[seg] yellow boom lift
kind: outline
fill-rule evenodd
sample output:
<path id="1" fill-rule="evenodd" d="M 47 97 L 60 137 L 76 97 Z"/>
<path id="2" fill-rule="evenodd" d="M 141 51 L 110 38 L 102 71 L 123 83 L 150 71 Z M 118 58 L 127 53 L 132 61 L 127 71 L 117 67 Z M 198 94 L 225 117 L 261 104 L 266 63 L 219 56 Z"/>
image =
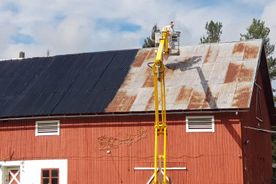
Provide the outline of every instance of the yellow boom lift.
<path id="1" fill-rule="evenodd" d="M 165 78 L 165 67 L 163 61 L 163 55 L 165 54 L 169 55 L 170 54 L 179 54 L 179 40 L 180 32 L 171 32 L 167 30 L 162 31 L 156 56 L 155 60 L 152 66 L 152 70 L 154 75 L 154 100 L 155 112 L 154 135 L 154 140 L 155 138 L 154 147 L 154 184 L 167 184 L 167 173 L 166 171 L 167 167 L 166 163 L 167 161 L 167 155 L 166 151 L 167 145 L 167 131 L 166 108 L 166 101 Z M 160 147 L 159 140 L 159 136 L 163 136 L 163 141 L 161 138 L 161 142 L 163 143 L 163 151 Z M 161 176 L 161 171 L 163 175 L 163 178 L 159 177 Z M 159 109 L 161 105 L 161 110 Z M 169 47 L 170 44 L 170 49 Z M 160 102 L 159 100 L 160 97 Z M 159 176 L 158 174 L 159 171 Z"/>

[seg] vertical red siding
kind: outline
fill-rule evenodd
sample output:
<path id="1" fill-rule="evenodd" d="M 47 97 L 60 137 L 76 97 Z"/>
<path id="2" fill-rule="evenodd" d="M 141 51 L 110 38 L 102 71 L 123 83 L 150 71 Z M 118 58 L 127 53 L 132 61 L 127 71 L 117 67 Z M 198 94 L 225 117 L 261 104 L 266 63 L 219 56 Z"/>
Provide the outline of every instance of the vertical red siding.
<path id="1" fill-rule="evenodd" d="M 0 160 L 45 159 L 68 159 L 68 177 L 69 184 L 79 183 L 83 184 L 100 183 L 104 184 L 117 183 L 146 183 L 152 174 L 152 171 L 134 171 L 134 167 L 152 167 L 153 157 L 153 116 L 139 116 L 133 117 L 129 116 L 127 117 L 116 117 L 61 119 L 61 132 L 60 136 L 41 136 L 35 137 L 34 127 L 35 121 L 17 121 L 1 122 L 0 135 Z M 187 171 L 168 171 L 168 175 L 172 178 L 174 184 L 188 183 L 192 184 L 197 183 L 243 183 L 241 140 L 240 123 L 239 117 L 232 113 L 222 113 L 215 116 L 216 122 L 215 133 L 186 133 L 185 128 L 185 115 L 169 115 L 168 140 L 168 167 L 187 167 Z M 107 150 L 111 151 L 108 155 Z"/>
<path id="2" fill-rule="evenodd" d="M 244 128 L 242 129 L 243 135 L 244 171 L 245 183 L 259 184 L 264 183 L 264 184 L 272 182 L 272 153 L 271 134 L 266 133 L 254 130 Z M 265 98 L 265 93 L 262 80 L 260 73 L 257 76 L 257 81 L 258 87 L 256 84 L 252 96 L 252 101 L 250 111 L 243 119 L 243 126 L 253 127 L 271 130 L 271 122 L 268 109 Z M 257 119 L 256 117 L 262 119 L 262 122 Z M 259 91 L 259 95 L 257 98 L 257 91 Z"/>

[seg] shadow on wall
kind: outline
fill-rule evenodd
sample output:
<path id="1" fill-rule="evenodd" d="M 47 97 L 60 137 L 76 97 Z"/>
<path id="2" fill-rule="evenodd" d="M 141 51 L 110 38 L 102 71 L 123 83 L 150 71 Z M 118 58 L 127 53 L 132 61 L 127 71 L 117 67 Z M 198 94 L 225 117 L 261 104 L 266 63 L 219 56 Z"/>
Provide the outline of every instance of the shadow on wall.
<path id="1" fill-rule="evenodd" d="M 229 133 L 232 137 L 233 139 L 237 144 L 240 148 L 241 150 L 242 148 L 242 142 L 241 138 L 240 133 L 238 133 L 236 129 L 232 126 L 235 124 L 237 124 L 240 122 L 228 120 L 224 125 L 226 129 L 227 129 Z"/>

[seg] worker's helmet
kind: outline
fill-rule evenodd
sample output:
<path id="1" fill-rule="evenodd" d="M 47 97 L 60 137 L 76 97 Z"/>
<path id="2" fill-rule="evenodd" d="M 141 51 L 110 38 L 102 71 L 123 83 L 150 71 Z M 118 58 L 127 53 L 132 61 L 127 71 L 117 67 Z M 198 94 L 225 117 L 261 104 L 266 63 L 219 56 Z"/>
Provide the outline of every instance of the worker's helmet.
<path id="1" fill-rule="evenodd" d="M 174 27 L 174 21 L 171 21 L 170 23 L 171 27 Z"/>

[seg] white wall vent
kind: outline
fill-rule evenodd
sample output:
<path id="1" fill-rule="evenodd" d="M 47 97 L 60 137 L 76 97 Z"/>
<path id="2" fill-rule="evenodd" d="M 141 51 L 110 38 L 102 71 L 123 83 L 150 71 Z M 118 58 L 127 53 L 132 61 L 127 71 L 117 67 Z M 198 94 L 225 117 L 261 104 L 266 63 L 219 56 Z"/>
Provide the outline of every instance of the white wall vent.
<path id="1" fill-rule="evenodd" d="M 187 116 L 186 119 L 186 132 L 214 132 L 215 130 L 214 116 Z"/>
<path id="2" fill-rule="evenodd" d="M 58 120 L 52 120 L 48 121 L 36 121 L 35 130 L 35 134 L 36 136 L 51 135 L 59 135 L 60 133 L 60 121 Z"/>

